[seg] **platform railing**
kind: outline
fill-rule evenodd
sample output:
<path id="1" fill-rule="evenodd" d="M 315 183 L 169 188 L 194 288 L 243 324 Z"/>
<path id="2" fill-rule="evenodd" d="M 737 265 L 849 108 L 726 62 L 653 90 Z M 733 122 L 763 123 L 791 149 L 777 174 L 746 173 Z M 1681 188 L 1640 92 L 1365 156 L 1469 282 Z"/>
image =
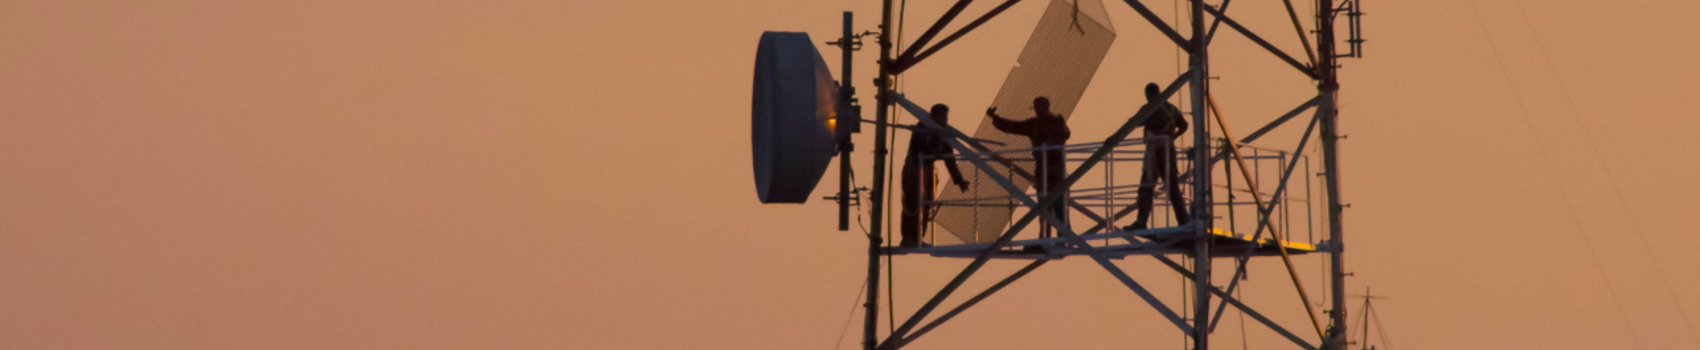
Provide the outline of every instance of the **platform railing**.
<path id="1" fill-rule="evenodd" d="M 1177 224 L 1165 193 L 1158 182 L 1146 183 L 1140 181 L 1144 170 L 1146 138 L 1131 138 L 1118 143 L 1097 167 L 1067 190 L 1066 200 L 1070 209 L 1067 221 L 1081 234 L 1121 231 L 1121 226 L 1130 223 L 1141 187 L 1153 187 L 1151 229 L 1173 227 Z M 1309 155 L 1243 144 L 1241 148 L 1246 166 L 1271 206 L 1271 223 L 1282 231 L 1285 241 L 1318 244 L 1325 220 L 1317 217 L 1317 202 L 1311 198 L 1321 188 L 1313 184 L 1312 176 L 1293 176 L 1281 198 L 1272 198 L 1279 178 L 1289 164 L 1299 167 L 1303 174 L 1312 174 Z M 1235 162 L 1219 162 L 1225 171 L 1214 172 L 1213 186 L 1214 226 L 1217 231 L 1251 237 L 1260 219 L 1257 207 Z M 1088 155 L 1102 146 L 1102 141 L 1052 146 L 959 153 L 952 156 L 964 163 L 969 159 L 1039 164 L 1049 160 L 1034 157 L 1033 151 L 1062 150 L 1070 171 Z M 1005 191 L 991 191 L 962 199 L 925 201 L 924 210 L 935 211 L 942 207 L 1007 207 L 1012 217 L 1023 216 L 1025 207 Z M 1192 169 L 1196 148 L 1176 146 L 1176 169 Z M 971 181 L 990 181 L 980 168 L 964 166 L 964 177 Z M 1179 187 L 1183 193 L 1194 193 L 1190 171 L 1178 175 Z M 939 245 L 936 225 L 929 221 L 924 230 L 928 242 Z M 945 188 L 950 180 L 947 174 L 937 174 L 935 188 Z M 1036 196 L 1043 194 L 1031 184 L 1023 195 Z M 1009 179 L 1017 176 L 1014 170 L 1006 168 L 1002 176 Z M 1023 231 L 1022 236 L 1035 237 L 1038 228 Z M 945 157 L 923 155 L 921 161 L 940 160 Z M 1025 169 L 1027 173 L 1043 176 L 1037 169 Z M 1223 143 L 1219 139 L 1214 149 L 1220 149 Z M 945 244 L 953 244 L 956 239 L 952 237 Z M 1294 156 L 1300 157 L 1299 162 L 1292 162 Z"/>

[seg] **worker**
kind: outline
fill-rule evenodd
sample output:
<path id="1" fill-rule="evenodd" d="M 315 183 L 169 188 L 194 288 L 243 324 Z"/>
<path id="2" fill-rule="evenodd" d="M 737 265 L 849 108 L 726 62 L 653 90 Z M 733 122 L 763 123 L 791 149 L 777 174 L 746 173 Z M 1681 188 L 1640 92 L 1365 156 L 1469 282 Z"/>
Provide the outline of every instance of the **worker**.
<path id="1" fill-rule="evenodd" d="M 1006 119 L 996 113 L 997 107 L 989 107 L 986 114 L 991 117 L 995 128 L 1006 133 L 1027 136 L 1034 150 L 1032 154 L 1037 168 L 1035 187 L 1041 198 L 1057 191 L 1067 192 L 1062 186 L 1066 178 L 1063 147 L 1071 135 L 1065 119 L 1050 110 L 1050 101 L 1044 95 L 1034 98 L 1032 108 L 1036 114 L 1034 118 L 1018 121 Z M 1067 224 L 1066 199 L 1056 202 L 1051 208 L 1057 220 Z M 1042 221 L 1040 234 L 1042 238 L 1051 236 L 1052 229 L 1047 221 Z"/>
<path id="2" fill-rule="evenodd" d="M 1161 93 L 1156 83 L 1149 83 L 1144 90 L 1148 102 L 1140 110 L 1154 109 L 1149 118 L 1143 122 L 1145 148 L 1143 170 L 1136 204 L 1137 212 L 1135 222 L 1123 229 L 1129 231 L 1147 228 L 1152 207 L 1154 184 L 1160 179 L 1165 189 L 1178 223 L 1184 225 L 1190 218 L 1178 181 L 1174 141 L 1187 131 L 1188 124 L 1177 107 L 1161 99 Z"/>
<path id="3" fill-rule="evenodd" d="M 944 141 L 948 136 L 942 127 L 948 124 L 948 105 L 936 104 L 931 108 L 930 115 L 940 128 L 918 125 L 913 129 L 902 170 L 901 233 L 902 238 L 900 247 L 918 247 L 923 245 L 920 236 L 922 226 L 931 221 L 932 213 L 925 205 L 935 198 L 936 171 L 934 165 L 935 161 L 942 160 L 953 182 L 965 193 L 968 189 L 968 184 L 959 169 L 954 156 L 954 150 Z"/>

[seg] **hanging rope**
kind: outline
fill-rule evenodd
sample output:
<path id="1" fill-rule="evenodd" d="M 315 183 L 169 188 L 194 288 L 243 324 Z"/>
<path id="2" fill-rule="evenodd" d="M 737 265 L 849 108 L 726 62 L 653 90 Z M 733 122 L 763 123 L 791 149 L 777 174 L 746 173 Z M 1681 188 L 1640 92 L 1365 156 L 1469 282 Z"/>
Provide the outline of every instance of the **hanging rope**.
<path id="1" fill-rule="evenodd" d="M 1687 328 L 1690 340 L 1700 346 L 1700 338 L 1696 338 L 1695 331 L 1697 329 L 1686 309 L 1680 306 L 1680 300 L 1671 285 L 1664 266 L 1650 249 L 1650 245 L 1634 212 L 1627 207 L 1627 200 L 1618 186 L 1618 182 L 1611 167 L 1607 166 L 1599 156 L 1601 154 L 1596 141 L 1588 127 L 1581 120 L 1573 99 L 1546 50 L 1544 43 L 1530 23 L 1520 1 L 1513 1 L 1525 26 L 1530 32 L 1549 72 L 1559 82 L 1558 87 L 1561 95 L 1572 115 L 1594 155 L 1593 159 L 1606 175 L 1608 184 L 1615 194 L 1618 203 L 1630 220 L 1631 229 L 1640 241 L 1643 253 L 1654 261 L 1653 269 L 1657 272 L 1665 291 L 1678 305 L 1675 309 L 1679 312 Z"/>

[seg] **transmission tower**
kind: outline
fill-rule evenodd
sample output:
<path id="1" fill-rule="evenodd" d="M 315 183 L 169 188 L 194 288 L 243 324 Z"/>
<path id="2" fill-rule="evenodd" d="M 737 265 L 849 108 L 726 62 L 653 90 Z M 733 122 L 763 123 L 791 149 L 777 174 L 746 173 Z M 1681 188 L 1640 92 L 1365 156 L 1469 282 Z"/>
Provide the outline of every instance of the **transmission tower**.
<path id="1" fill-rule="evenodd" d="M 1184 53 L 1188 68 L 1160 91 L 1164 101 L 1184 90 L 1188 91 L 1192 151 L 1182 152 L 1189 219 L 1186 224 L 1120 229 L 1114 223 L 1135 208 L 1115 203 L 1146 183 L 1118 186 L 1108 175 L 1100 188 L 1078 188 L 1096 167 L 1148 160 L 1138 156 L 1139 138 L 1129 135 L 1157 110 L 1143 108 L 1103 141 L 1063 146 L 1069 156 L 1064 191 L 1027 191 L 1034 179 L 1032 163 L 1044 160 L 1019 158 L 1032 149 L 1011 149 L 935 121 L 924 108 L 893 90 L 892 80 L 1020 1 L 1007 0 L 935 43 L 944 28 L 963 12 L 973 0 L 959 0 L 903 52 L 893 52 L 893 0 L 884 0 L 876 39 L 880 56 L 875 87 L 874 147 L 871 191 L 866 194 L 870 210 L 866 301 L 864 305 L 864 350 L 892 350 L 901 348 L 1050 261 L 1078 255 L 1093 260 L 1189 337 L 1195 350 L 1210 349 L 1210 335 L 1223 311 L 1231 306 L 1304 349 L 1344 350 L 1347 346 L 1345 244 L 1338 147 L 1339 58 L 1362 57 L 1359 0 L 1316 0 L 1313 30 L 1307 33 L 1290 1 L 1283 0 L 1293 28 L 1304 46 L 1302 55 L 1282 50 L 1229 15 L 1230 0 L 1213 5 L 1198 1 L 1184 3 L 1191 19 L 1181 27 L 1168 23 L 1138 0 L 1122 1 Z M 1002 195 L 988 198 L 978 190 L 960 192 L 962 200 L 938 200 L 927 205 L 1026 210 L 996 225 L 1001 231 L 954 230 L 963 243 L 921 247 L 892 247 L 880 237 L 887 205 L 888 137 L 893 127 L 941 129 L 959 159 L 972 164 L 977 182 Z M 1215 33 L 1223 25 L 1254 43 L 1314 83 L 1315 95 L 1248 134 L 1233 134 L 1218 109 L 1210 87 L 1210 49 Z M 883 340 L 878 330 L 881 257 L 893 255 L 928 255 L 945 259 L 971 259 L 969 264 Z M 1251 258 L 1280 257 L 1305 308 L 1309 323 L 1299 326 L 1282 325 L 1233 296 Z M 844 65 L 833 127 L 841 169 L 836 203 L 840 205 L 839 230 L 848 230 L 849 205 L 863 200 L 849 183 L 850 131 L 863 121 L 854 100 L 849 64 L 863 34 L 853 33 L 851 13 L 845 12 L 842 36 L 831 44 L 841 48 Z M 1111 261 L 1147 255 L 1192 281 L 1192 310 L 1179 310 L 1161 301 Z M 1321 156 L 1319 170 L 1323 235 L 1320 240 L 1305 242 L 1293 237 L 1285 212 L 1309 210 L 1310 158 L 1305 153 L 1313 138 Z M 965 301 L 932 318 L 946 300 L 991 259 L 1031 260 L 1026 266 Z M 1326 257 L 1328 309 L 1319 317 L 1292 263 L 1293 256 Z M 1252 146 L 1253 142 L 1275 130 L 1304 129 L 1295 147 Z M 1237 207 L 1252 207 L 1253 233 L 1234 232 Z M 1069 216 L 1085 217 L 1091 228 L 1078 231 L 1051 210 L 1058 205 L 1070 209 Z M 1037 221 L 1055 228 L 1055 237 L 1020 238 L 1022 231 Z M 1292 209 L 1289 183 L 1304 183 L 1306 208 Z M 891 122 L 895 108 L 903 108 L 921 122 L 905 127 Z M 1260 173 L 1265 163 L 1279 175 L 1271 186 Z M 1231 261 L 1231 274 L 1217 274 L 1216 259 Z M 1213 276 L 1233 276 L 1226 286 L 1214 283 Z M 1175 261 L 1174 255 L 1193 259 L 1190 267 Z M 1094 213 L 1094 206 L 1115 209 Z"/>

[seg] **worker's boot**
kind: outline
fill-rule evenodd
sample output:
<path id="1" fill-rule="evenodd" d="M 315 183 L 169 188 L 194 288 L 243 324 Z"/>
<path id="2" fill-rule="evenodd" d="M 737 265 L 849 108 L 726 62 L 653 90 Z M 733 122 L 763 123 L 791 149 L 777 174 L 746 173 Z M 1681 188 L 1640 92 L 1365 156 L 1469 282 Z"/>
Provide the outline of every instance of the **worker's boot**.
<path id="1" fill-rule="evenodd" d="M 1137 221 L 1123 228 L 1123 231 L 1130 231 L 1143 230 L 1147 229 L 1147 224 L 1143 221 Z"/>

